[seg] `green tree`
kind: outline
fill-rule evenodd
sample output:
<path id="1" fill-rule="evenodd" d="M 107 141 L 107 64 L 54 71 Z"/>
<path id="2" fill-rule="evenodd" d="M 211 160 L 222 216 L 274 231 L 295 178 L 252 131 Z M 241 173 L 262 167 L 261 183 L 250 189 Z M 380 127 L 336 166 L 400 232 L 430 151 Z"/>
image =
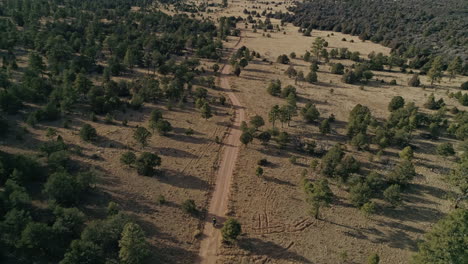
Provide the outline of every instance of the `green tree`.
<path id="1" fill-rule="evenodd" d="M 155 170 L 154 168 L 161 165 L 161 158 L 157 155 L 152 153 L 146 152 L 144 152 L 140 154 L 135 163 L 136 169 L 137 167 L 137 172 L 141 175 L 147 176 L 151 176 L 154 174 Z"/>
<path id="2" fill-rule="evenodd" d="M 79 134 L 82 140 L 87 141 L 93 141 L 97 139 L 97 133 L 95 128 L 88 124 L 85 124 L 80 130 Z"/>
<path id="3" fill-rule="evenodd" d="M 265 125 L 264 119 L 260 116 L 258 115 L 253 116 L 250 120 L 250 123 L 252 127 L 256 130 L 261 127 Z"/>
<path id="4" fill-rule="evenodd" d="M 360 207 L 360 210 L 366 218 L 368 218 L 375 213 L 376 208 L 376 204 L 373 202 L 371 201 L 364 204 Z"/>
<path id="5" fill-rule="evenodd" d="M 323 38 L 319 37 L 317 37 L 314 41 L 312 45 L 312 52 L 318 61 L 320 61 L 321 52 L 324 47 L 328 46 L 328 44 Z"/>
<path id="6" fill-rule="evenodd" d="M 234 241 L 241 234 L 242 230 L 241 225 L 236 219 L 230 218 L 228 219 L 227 219 L 222 228 L 221 231 L 222 236 L 224 241 Z"/>
<path id="7" fill-rule="evenodd" d="M 369 185 L 365 182 L 361 183 L 358 183 L 350 187 L 349 196 L 352 203 L 354 205 L 359 208 L 370 201 L 373 192 Z"/>
<path id="8" fill-rule="evenodd" d="M 452 61 L 448 66 L 447 70 L 449 74 L 450 78 L 450 82 L 457 74 L 460 74 L 462 70 L 463 62 L 461 58 L 457 56 L 457 57 L 452 60 Z"/>
<path id="9" fill-rule="evenodd" d="M 319 129 L 321 134 L 325 135 L 330 133 L 331 132 L 331 128 L 329 119 L 327 118 L 328 119 L 324 119 L 321 123 Z"/>
<path id="10" fill-rule="evenodd" d="M 397 206 L 401 204 L 402 200 L 401 195 L 401 189 L 400 185 L 396 184 L 393 184 L 386 189 L 383 194 L 384 195 L 384 199 L 388 202 L 393 206 Z"/>
<path id="11" fill-rule="evenodd" d="M 161 119 L 163 119 L 163 115 L 161 110 L 157 109 L 154 109 L 150 114 L 149 123 L 149 127 L 154 130 L 156 127 L 157 122 Z"/>
<path id="12" fill-rule="evenodd" d="M 124 65 L 130 69 L 132 69 L 137 63 L 137 59 L 136 52 L 134 47 L 128 47 L 125 54 L 124 61 Z"/>
<path id="13" fill-rule="evenodd" d="M 320 114 L 315 105 L 311 104 L 312 103 L 307 103 L 305 107 L 301 110 L 301 114 L 305 120 L 309 123 L 311 123 L 318 119 L 320 116 Z"/>
<path id="14" fill-rule="evenodd" d="M 443 59 L 440 55 L 433 60 L 431 67 L 427 74 L 431 81 L 431 85 L 433 85 L 434 82 L 440 82 L 443 76 Z"/>
<path id="15" fill-rule="evenodd" d="M 308 181 L 304 187 L 307 195 L 307 200 L 311 206 L 311 213 L 315 219 L 319 219 L 320 208 L 324 207 L 328 207 L 332 201 L 333 197 L 333 193 L 329 187 L 327 179 L 321 179 L 313 183 L 309 182 Z"/>
<path id="16" fill-rule="evenodd" d="M 53 231 L 51 227 L 44 223 L 34 222 L 30 222 L 21 233 L 21 237 L 19 242 L 20 248 L 27 251 L 30 256 L 38 256 L 42 257 L 47 256 L 52 253 L 52 248 L 54 246 L 50 239 L 53 235 Z"/>
<path id="17" fill-rule="evenodd" d="M 445 157 L 452 156 L 456 153 L 455 152 L 453 145 L 450 143 L 441 143 L 443 144 L 439 144 L 436 149 L 438 155 Z"/>
<path id="18" fill-rule="evenodd" d="M 408 85 L 412 87 L 419 87 L 421 83 L 419 77 L 419 75 L 417 74 L 413 74 L 412 78 L 408 81 Z"/>
<path id="19" fill-rule="evenodd" d="M 409 183 L 416 175 L 415 169 L 413 163 L 409 160 L 402 160 L 394 169 L 387 174 L 387 180 L 391 183 L 393 183 L 401 185 L 405 185 Z"/>
<path id="20" fill-rule="evenodd" d="M 268 143 L 271 139 L 271 134 L 267 131 L 263 131 L 265 132 L 262 132 L 257 136 L 260 141 L 261 141 L 263 145 L 264 144 Z"/>
<path id="21" fill-rule="evenodd" d="M 316 72 L 312 71 L 310 72 L 306 75 L 305 80 L 309 83 L 316 83 L 318 81 L 317 74 Z"/>
<path id="22" fill-rule="evenodd" d="M 455 203 L 455 207 L 457 208 L 460 202 L 468 197 L 468 159 L 464 159 L 461 163 L 456 164 L 454 168 L 451 171 L 449 175 L 447 175 L 447 181 L 457 188 L 459 193 Z"/>
<path id="23" fill-rule="evenodd" d="M 414 155 L 413 148 L 412 150 L 411 146 L 406 146 L 399 154 L 400 158 L 404 160 L 408 160 L 411 161 L 413 159 Z"/>
<path id="24" fill-rule="evenodd" d="M 388 106 L 388 110 L 391 112 L 392 112 L 401 108 L 404 106 L 405 102 L 403 98 L 404 97 L 398 96 L 394 96 L 390 102 Z"/>
<path id="25" fill-rule="evenodd" d="M 212 117 L 212 113 L 211 108 L 209 104 L 205 102 L 201 108 L 201 114 L 203 118 L 208 119 Z"/>
<path id="26" fill-rule="evenodd" d="M 104 263 L 104 254 L 102 248 L 94 243 L 90 241 L 82 240 L 73 240 L 68 251 L 64 256 L 63 260 L 58 263 L 61 264 L 87 264 Z"/>
<path id="27" fill-rule="evenodd" d="M 267 88 L 267 92 L 271 95 L 276 96 L 280 95 L 281 91 L 281 84 L 280 80 L 276 79 L 278 80 L 274 80 L 270 81 L 270 83 Z"/>
<path id="28" fill-rule="evenodd" d="M 157 121 L 156 126 L 155 124 L 156 129 L 160 135 L 164 135 L 164 136 L 168 134 L 173 129 L 172 126 L 169 121 L 161 119 Z"/>
<path id="29" fill-rule="evenodd" d="M 340 74 L 340 75 L 344 74 L 344 65 L 340 63 L 336 63 L 332 65 L 331 69 L 331 73 L 334 74 Z"/>
<path id="30" fill-rule="evenodd" d="M 119 257 L 121 263 L 126 264 L 138 264 L 142 263 L 148 257 L 150 253 L 148 244 L 145 238 L 144 232 L 139 225 L 132 223 L 127 223 L 124 228 L 121 235 L 121 239 L 119 241 L 119 248 L 120 246 Z"/>
<path id="31" fill-rule="evenodd" d="M 81 193 L 81 191 L 76 180 L 73 176 L 66 172 L 58 172 L 51 175 L 48 179 L 44 186 L 43 192 L 51 199 L 56 201 L 57 203 L 62 204 L 68 205 L 73 204 L 77 202 Z"/>
<path id="32" fill-rule="evenodd" d="M 253 138 L 252 134 L 248 131 L 246 131 L 241 134 L 240 139 L 241 143 L 247 146 L 251 141 L 252 143 Z"/>
<path id="33" fill-rule="evenodd" d="M 375 253 L 371 255 L 368 258 L 368 259 L 367 263 L 370 264 L 379 264 L 380 262 L 380 258 L 378 254 Z"/>
<path id="34" fill-rule="evenodd" d="M 241 68 L 240 66 L 236 64 L 234 67 L 233 73 L 238 77 L 239 77 L 241 72 Z"/>
<path id="35" fill-rule="evenodd" d="M 136 156 L 133 152 L 129 151 L 127 151 L 123 153 L 120 158 L 120 162 L 125 165 L 130 166 L 134 164 L 136 160 Z"/>
<path id="36" fill-rule="evenodd" d="M 259 166 L 259 167 L 256 168 L 256 172 L 255 173 L 257 177 L 261 177 L 262 176 L 264 172 L 263 168 Z"/>
<path id="37" fill-rule="evenodd" d="M 196 206 L 195 201 L 191 199 L 186 199 L 182 204 L 182 209 L 187 213 L 192 215 L 196 215 L 198 214 L 198 210 Z"/>
<path id="38" fill-rule="evenodd" d="M 370 124 L 371 118 L 372 118 L 371 113 L 368 107 L 357 104 L 350 113 L 349 118 L 349 120 L 347 128 L 347 135 L 351 138 L 360 133 L 364 134 L 365 135 L 367 131 L 368 125 Z"/>
<path id="39" fill-rule="evenodd" d="M 148 140 L 152 135 L 146 128 L 142 127 L 138 127 L 138 128 L 134 130 L 133 138 L 139 143 L 143 146 L 142 147 L 146 146 Z"/>
<path id="40" fill-rule="evenodd" d="M 274 105 L 271 109 L 269 113 L 269 122 L 271 122 L 274 129 L 275 125 L 275 121 L 279 119 L 280 111 L 280 107 L 278 105 Z"/>
<path id="41" fill-rule="evenodd" d="M 460 209 L 454 211 L 434 225 L 431 231 L 425 235 L 423 242 L 419 244 L 419 252 L 412 258 L 412 263 L 417 264 L 421 264 L 432 263 L 436 264 L 455 263 L 465 263 L 468 258 L 467 248 L 468 226 L 468 210 Z"/>

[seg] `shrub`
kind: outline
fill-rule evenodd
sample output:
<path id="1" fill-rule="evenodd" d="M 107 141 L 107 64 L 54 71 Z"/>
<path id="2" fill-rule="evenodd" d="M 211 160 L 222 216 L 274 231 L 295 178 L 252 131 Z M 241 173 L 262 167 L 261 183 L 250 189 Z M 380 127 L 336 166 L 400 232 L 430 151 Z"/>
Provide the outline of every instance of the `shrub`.
<path id="1" fill-rule="evenodd" d="M 238 221 L 232 218 L 229 218 L 224 224 L 223 228 L 221 230 L 222 236 L 224 241 L 232 241 L 236 239 L 241 233 L 242 232 L 241 225 Z"/>
<path id="2" fill-rule="evenodd" d="M 88 124 L 85 124 L 80 130 L 79 134 L 81 139 L 85 141 L 93 141 L 97 139 L 97 133 L 95 128 Z"/>
<path id="3" fill-rule="evenodd" d="M 263 175 L 264 171 L 262 167 L 257 167 L 256 170 L 256 175 L 257 177 L 261 177 Z"/>
<path id="4" fill-rule="evenodd" d="M 393 184 L 386 189 L 383 194 L 384 195 L 384 199 L 388 202 L 393 206 L 395 206 L 400 205 L 402 201 L 401 194 L 401 189 L 400 185 L 396 184 Z"/>
<path id="5" fill-rule="evenodd" d="M 119 257 L 121 263 L 131 264 L 135 263 L 142 263 L 150 254 L 148 242 L 145 240 L 145 236 L 140 226 L 136 224 L 132 223 L 127 223 L 124 228 L 121 234 L 121 238 L 119 241 L 119 248 L 120 246 Z"/>
<path id="6" fill-rule="evenodd" d="M 262 166 L 264 166 L 268 165 L 268 160 L 265 158 L 258 160 L 257 165 Z"/>
<path id="7" fill-rule="evenodd" d="M 388 106 L 388 110 L 391 112 L 392 112 L 403 107 L 405 103 L 404 98 L 400 96 L 397 96 L 393 97 Z"/>
<path id="8" fill-rule="evenodd" d="M 402 185 L 409 183 L 416 175 L 415 169 L 413 163 L 409 160 L 403 160 L 389 173 L 387 174 L 387 178 L 390 183 L 392 183 Z"/>
<path id="9" fill-rule="evenodd" d="M 419 76 L 418 74 L 414 74 L 410 80 L 408 81 L 408 85 L 412 87 L 419 87 L 421 83 L 420 84 Z"/>
<path id="10" fill-rule="evenodd" d="M 340 74 L 340 75 L 344 74 L 344 65 L 340 63 L 335 63 L 337 64 L 333 64 L 331 68 L 331 73 L 334 74 Z"/>
<path id="11" fill-rule="evenodd" d="M 142 145 L 143 147 L 147 145 L 147 142 L 148 140 L 151 136 L 151 134 L 146 128 L 142 127 L 138 127 L 134 132 L 133 137 L 136 141 Z"/>
<path id="12" fill-rule="evenodd" d="M 451 156 L 455 154 L 455 151 L 452 144 L 450 143 L 443 143 L 439 145 L 438 145 L 436 150 L 438 155 L 445 157 Z"/>
<path id="13" fill-rule="evenodd" d="M 196 215 L 198 214 L 198 210 L 196 206 L 195 201 L 191 199 L 187 199 L 182 203 L 182 207 L 183 211 L 187 213 L 192 215 Z"/>
<path id="14" fill-rule="evenodd" d="M 137 171 L 140 175 L 148 176 L 152 176 L 154 174 L 155 170 L 154 168 L 161 165 L 161 158 L 157 155 L 152 153 L 146 152 L 142 152 L 136 161 L 135 164 Z"/>
<path id="15" fill-rule="evenodd" d="M 125 165 L 130 166 L 134 164 L 136 160 L 136 156 L 133 152 L 129 151 L 128 151 L 124 153 L 123 153 L 120 158 L 120 162 Z"/>
<path id="16" fill-rule="evenodd" d="M 467 81 L 463 83 L 460 87 L 461 90 L 468 90 L 468 81 Z"/>

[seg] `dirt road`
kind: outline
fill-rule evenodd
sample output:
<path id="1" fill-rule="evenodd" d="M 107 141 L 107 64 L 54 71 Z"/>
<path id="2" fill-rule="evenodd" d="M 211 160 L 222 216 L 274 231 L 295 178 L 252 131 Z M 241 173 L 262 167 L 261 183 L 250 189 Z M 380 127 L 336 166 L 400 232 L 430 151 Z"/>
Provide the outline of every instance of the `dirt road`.
<path id="1" fill-rule="evenodd" d="M 233 173 L 239 152 L 241 132 L 239 128 L 241 123 L 245 118 L 244 110 L 231 88 L 228 79 L 231 72 L 231 65 L 225 64 L 221 70 L 220 83 L 221 88 L 225 89 L 235 111 L 235 119 L 233 124 L 228 131 L 228 135 L 225 138 L 218 170 L 216 177 L 215 188 L 211 199 L 205 224 L 202 236 L 202 240 L 199 253 L 199 263 L 214 264 L 217 259 L 217 254 L 221 244 L 221 237 L 220 228 L 225 220 L 225 216 L 228 206 L 228 199 Z M 218 228 L 213 227 L 211 220 L 214 215 L 218 220 Z M 239 40 L 233 49 L 234 52 L 240 46 L 241 38 Z"/>

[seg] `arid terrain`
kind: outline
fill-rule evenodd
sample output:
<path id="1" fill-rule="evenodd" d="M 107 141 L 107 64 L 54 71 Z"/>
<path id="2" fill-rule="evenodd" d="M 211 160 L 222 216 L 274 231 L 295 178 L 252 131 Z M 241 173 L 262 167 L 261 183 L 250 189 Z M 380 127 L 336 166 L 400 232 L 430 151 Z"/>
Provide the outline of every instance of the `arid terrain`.
<path id="1" fill-rule="evenodd" d="M 378 121 L 389 117 L 388 103 L 395 96 L 402 96 L 406 102 L 413 102 L 424 113 L 435 113 L 423 106 L 430 94 L 443 99 L 449 109 L 456 106 L 461 112 L 468 109 L 448 94 L 458 92 L 460 85 L 468 80 L 466 76 L 446 77 L 432 86 L 426 76 L 421 76 L 421 87 L 409 87 L 408 82 L 412 74 L 400 72 L 397 66 L 393 70 L 375 71 L 372 79 L 364 84 L 344 84 L 340 75 L 330 73 L 331 64 L 339 62 L 348 67 L 355 62 L 344 59 L 331 59 L 329 63 L 320 62 L 317 83 L 310 83 L 289 78 L 285 72 L 291 65 L 297 71 L 309 72 L 310 62 L 304 61 L 303 56 L 320 36 L 328 42 L 327 50 L 346 48 L 366 59 L 372 52 L 390 55 L 390 48 L 337 32 L 316 30 L 308 37 L 298 32 L 299 28 L 272 18 L 273 30 L 255 32 L 250 23 L 236 22 L 241 36 L 229 36 L 223 44 L 223 56 L 220 60 L 201 59 L 202 76 L 216 76 L 216 88 L 207 88 L 213 114 L 211 119 L 203 119 L 191 98 L 187 104 L 173 105 L 164 100 L 154 103 L 145 103 L 141 109 L 115 113 L 111 122 L 99 115 L 95 122 L 83 113 L 74 113 L 66 118 L 71 120 L 69 128 L 63 128 L 61 121 L 45 122 L 29 128 L 20 113 L 14 117 L 16 127 L 27 127 L 28 132 L 21 141 L 13 135 L 1 139 L 0 149 L 8 153 L 34 153 L 37 146 L 48 140 L 46 128 L 53 128 L 71 148 L 73 165 L 96 169 L 100 175 L 93 191 L 80 208 L 88 215 L 98 218 L 104 216 L 109 202 L 115 202 L 143 228 L 153 253 L 147 263 L 312 263 L 316 264 L 341 263 L 365 263 L 369 255 L 376 253 L 384 264 L 408 263 L 425 233 L 453 208 L 452 188 L 443 178 L 453 166 L 455 160 L 437 155 L 435 146 L 447 142 L 458 144 L 454 139 L 442 136 L 437 140 L 424 139 L 417 130 L 411 144 L 414 149 L 414 163 L 417 175 L 404 192 L 402 205 L 394 208 L 380 198 L 373 199 L 377 206 L 375 214 L 367 217 L 348 200 L 349 188 L 338 181 L 329 181 L 334 197 L 330 207 L 321 209 L 321 219 L 315 219 L 310 215 L 303 188 L 301 175 L 314 182 L 323 176 L 310 166 L 313 160 L 320 160 L 320 155 L 307 155 L 290 145 L 282 149 L 274 140 L 263 145 L 257 138 L 247 145 L 242 145 L 239 140 L 241 123 L 256 115 L 262 116 L 266 124 L 259 129 L 265 131 L 273 127 L 268 114 L 273 106 L 286 104 L 286 99 L 269 95 L 266 89 L 270 81 L 279 79 L 283 87 L 290 85 L 296 87 L 299 110 L 311 101 L 320 112 L 319 122 L 306 123 L 298 113 L 289 124 L 276 123 L 276 128 L 289 134 L 294 140 L 315 141 L 321 150 L 328 150 L 338 142 L 362 164 L 361 175 L 374 171 L 383 176 L 398 162 L 400 149 L 389 147 L 377 158 L 378 147 L 371 143 L 369 151 L 359 151 L 350 144 L 346 132 L 349 113 L 358 104 L 367 106 Z M 235 0 L 229 2 L 227 7 L 208 7 L 209 11 L 192 14 L 197 19 L 209 17 L 216 23 L 224 16 L 247 17 L 243 10 L 287 11 L 286 7 L 293 5 L 292 1 L 265 2 L 261 1 Z M 162 160 L 157 176 L 149 177 L 138 175 L 137 171 L 121 164 L 121 155 L 128 150 L 138 153 L 144 151 L 158 154 Z M 166 137 L 154 132 L 146 147 L 141 146 L 131 137 L 137 127 L 148 127 L 149 114 L 155 109 L 160 109 L 173 128 Z M 234 217 L 242 226 L 242 233 L 234 244 L 221 243 L 220 228 L 213 228 L 210 221 L 215 215 L 221 225 L 227 217 Z M 239 76 L 232 74 L 229 59 L 242 45 L 261 55 L 244 66 Z M 92 124 L 99 137 L 95 144 L 80 140 L 79 129 L 86 123 Z M 136 66 L 132 71 L 111 79 L 130 81 L 147 74 L 145 69 Z M 336 116 L 329 134 L 323 135 L 319 130 L 320 121 L 331 115 Z M 193 217 L 182 210 L 182 203 L 191 198 L 201 213 Z M 19 68 L 14 74 L 26 71 L 28 56 L 20 55 L 17 60 Z M 183 13 L 168 3 L 157 7 L 170 15 Z M 288 65 L 276 62 L 279 55 L 296 53 Z M 260 159 L 267 159 L 262 177 L 255 175 Z M 216 62 L 222 67 L 216 75 L 211 69 Z M 222 95 L 227 99 L 225 106 L 218 101 Z M 38 108 L 36 104 L 27 104 L 26 109 Z M 92 80 L 99 84 L 100 76 L 95 75 Z M 193 129 L 193 136 L 186 133 L 187 129 Z M 222 1 L 207 1 L 220 5 Z M 159 203 L 162 195 L 165 203 Z M 397 85 L 389 84 L 394 79 Z M 196 84 L 192 89 L 203 86 Z"/>

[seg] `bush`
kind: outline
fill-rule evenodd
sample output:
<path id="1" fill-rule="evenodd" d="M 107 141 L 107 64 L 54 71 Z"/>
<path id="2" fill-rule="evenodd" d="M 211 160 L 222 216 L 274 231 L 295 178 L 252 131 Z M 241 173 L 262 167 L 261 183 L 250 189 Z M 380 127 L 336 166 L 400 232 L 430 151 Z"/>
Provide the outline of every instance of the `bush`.
<path id="1" fill-rule="evenodd" d="M 372 193 L 373 193 L 370 187 L 367 183 L 363 182 L 365 183 L 358 183 L 351 187 L 349 193 L 350 199 L 353 205 L 360 208 L 362 206 L 370 201 Z"/>
<path id="2" fill-rule="evenodd" d="M 278 55 L 277 62 L 283 64 L 288 64 L 290 61 L 287 55 L 284 54 L 279 56 Z"/>
<path id="3" fill-rule="evenodd" d="M 167 135 L 168 132 L 172 131 L 172 125 L 166 120 L 159 119 L 156 124 L 156 128 L 159 134 L 162 135 Z"/>
<path id="4" fill-rule="evenodd" d="M 261 177 L 263 175 L 264 171 L 262 167 L 257 167 L 256 170 L 256 175 L 257 177 Z"/>
<path id="5" fill-rule="evenodd" d="M 310 72 L 306 75 L 305 80 L 309 83 L 316 83 L 318 80 L 317 73 L 313 71 Z"/>
<path id="6" fill-rule="evenodd" d="M 452 144 L 450 143 L 443 143 L 439 145 L 438 145 L 436 150 L 438 155 L 445 157 L 451 156 L 455 154 L 455 151 Z"/>
<path id="7" fill-rule="evenodd" d="M 397 96 L 393 97 L 388 106 L 388 110 L 391 112 L 392 112 L 403 107 L 405 103 L 404 98 L 400 96 Z"/>
<path id="8" fill-rule="evenodd" d="M 241 225 L 238 221 L 232 218 L 229 218 L 224 224 L 223 228 L 221 230 L 222 236 L 224 241 L 232 241 L 236 239 L 241 233 L 242 232 Z"/>
<path id="9" fill-rule="evenodd" d="M 421 83 L 419 79 L 419 75 L 418 74 L 414 74 L 410 80 L 408 81 L 408 85 L 412 87 L 419 87 Z"/>
<path id="10" fill-rule="evenodd" d="M 304 119 L 305 120 L 309 123 L 311 123 L 318 119 L 320 117 L 320 113 L 314 105 L 310 103 L 307 103 L 305 107 L 301 110 L 301 114 Z"/>
<path id="11" fill-rule="evenodd" d="M 277 96 L 281 93 L 281 84 L 280 80 L 272 80 L 267 88 L 267 91 L 270 95 Z"/>
<path id="12" fill-rule="evenodd" d="M 183 211 L 187 213 L 192 215 L 196 215 L 198 214 L 198 210 L 196 206 L 195 201 L 191 199 L 187 199 L 189 200 L 185 200 L 182 204 L 182 207 Z"/>
<path id="13" fill-rule="evenodd" d="M 151 176 L 154 174 L 155 170 L 154 168 L 161 165 L 161 159 L 158 155 L 151 153 L 147 152 L 142 152 L 136 161 L 135 164 L 138 174 L 146 176 Z"/>
<path id="14" fill-rule="evenodd" d="M 266 158 L 262 158 L 264 159 L 261 159 L 257 161 L 257 165 L 261 166 L 265 166 L 268 165 L 268 160 Z"/>
<path id="15" fill-rule="evenodd" d="M 121 238 L 119 241 L 119 248 L 120 246 L 119 257 L 121 263 L 131 264 L 135 263 L 143 263 L 144 261 L 150 254 L 148 242 L 145 240 L 145 236 L 140 226 L 136 224 L 132 223 L 127 223 L 124 228 L 121 234 Z"/>
<path id="16" fill-rule="evenodd" d="M 133 138 L 144 147 L 145 145 L 146 147 L 148 139 L 152 136 L 150 132 L 145 128 L 143 127 L 138 127 L 134 132 Z"/>
<path id="17" fill-rule="evenodd" d="M 468 81 L 467 81 L 463 83 L 460 87 L 461 90 L 468 90 Z"/>
<path id="18" fill-rule="evenodd" d="M 88 124 L 85 124 L 80 130 L 79 134 L 81 139 L 85 141 L 93 141 L 97 139 L 97 132 L 95 128 Z"/>
<path id="19" fill-rule="evenodd" d="M 384 195 L 384 199 L 388 202 L 393 206 L 395 206 L 400 205 L 402 201 L 401 194 L 401 189 L 400 185 L 396 184 L 393 184 L 386 189 L 383 194 Z"/>
<path id="20" fill-rule="evenodd" d="M 403 160 L 389 173 L 387 174 L 387 178 L 389 182 L 389 183 L 403 185 L 408 184 L 416 175 L 415 169 L 413 163 L 409 160 Z"/>
<path id="21" fill-rule="evenodd" d="M 337 64 L 333 64 L 331 68 L 331 73 L 334 74 L 340 74 L 340 75 L 344 74 L 344 65 L 340 63 L 335 63 Z"/>
<path id="22" fill-rule="evenodd" d="M 48 179 L 44 186 L 44 193 L 48 195 L 49 198 L 54 200 L 58 203 L 68 205 L 77 203 L 82 190 L 81 189 L 74 177 L 69 174 L 65 172 L 58 172 L 51 175 Z"/>
<path id="23" fill-rule="evenodd" d="M 136 160 L 136 156 L 133 152 L 129 151 L 128 151 L 124 153 L 123 153 L 120 158 L 120 162 L 125 165 L 130 166 L 134 164 Z"/>

